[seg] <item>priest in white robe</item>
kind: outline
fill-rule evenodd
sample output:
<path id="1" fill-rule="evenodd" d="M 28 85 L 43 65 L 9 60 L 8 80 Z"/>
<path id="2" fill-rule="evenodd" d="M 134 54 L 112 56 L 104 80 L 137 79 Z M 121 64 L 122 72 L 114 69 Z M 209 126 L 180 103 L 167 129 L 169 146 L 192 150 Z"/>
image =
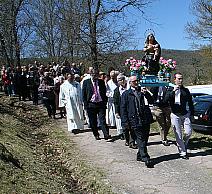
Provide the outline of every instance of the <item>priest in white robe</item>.
<path id="1" fill-rule="evenodd" d="M 108 98 L 107 108 L 106 117 L 106 121 L 109 127 L 114 127 L 116 126 L 115 113 L 115 108 L 113 99 L 114 91 L 118 86 L 117 80 L 117 76 L 119 73 L 119 72 L 112 70 L 110 73 L 110 79 L 107 83 L 106 87 L 107 91 L 106 90 L 106 95 Z"/>
<path id="2" fill-rule="evenodd" d="M 66 109 L 67 122 L 68 126 L 68 131 L 70 131 L 77 134 L 78 130 L 85 128 L 84 127 L 83 123 L 84 124 L 82 100 L 82 93 L 80 85 L 78 82 L 74 81 L 74 75 L 75 74 L 72 73 L 68 74 L 67 80 L 62 84 L 60 88 L 59 99 L 59 107 L 65 107 Z"/>

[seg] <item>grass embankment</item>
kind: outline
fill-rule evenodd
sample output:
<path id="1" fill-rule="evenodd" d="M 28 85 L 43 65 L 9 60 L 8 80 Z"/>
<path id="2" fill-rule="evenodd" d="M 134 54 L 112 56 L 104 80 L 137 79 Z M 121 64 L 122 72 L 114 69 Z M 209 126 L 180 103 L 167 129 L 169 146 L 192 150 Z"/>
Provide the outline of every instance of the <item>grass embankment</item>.
<path id="1" fill-rule="evenodd" d="M 75 193 L 79 194 L 94 193 L 112 193 L 109 186 L 103 183 L 104 174 L 99 170 L 95 170 L 88 166 L 70 138 L 65 131 L 59 128 L 54 121 L 50 121 L 45 117 L 43 112 L 34 106 L 19 102 L 14 98 L 1 97 L 0 100 L 0 162 L 0 194 L 9 194 L 13 193 L 22 194 L 47 193 Z"/>

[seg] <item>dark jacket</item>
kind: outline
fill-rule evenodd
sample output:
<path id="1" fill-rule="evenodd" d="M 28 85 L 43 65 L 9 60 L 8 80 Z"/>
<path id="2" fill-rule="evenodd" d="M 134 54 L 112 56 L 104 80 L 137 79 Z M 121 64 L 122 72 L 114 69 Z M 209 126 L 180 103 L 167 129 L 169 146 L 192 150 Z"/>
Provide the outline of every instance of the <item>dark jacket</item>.
<path id="1" fill-rule="evenodd" d="M 153 103 L 153 99 L 150 93 L 146 92 L 145 96 L 144 94 L 140 92 L 139 91 L 138 96 L 140 100 L 140 106 L 138 106 L 139 104 L 137 98 L 134 93 L 132 89 L 130 87 L 130 89 L 124 92 L 121 97 L 121 103 L 120 107 L 121 115 L 122 126 L 124 127 L 128 125 L 130 125 L 131 128 L 135 128 L 140 127 L 144 125 L 150 124 L 152 121 L 152 115 L 148 105 L 147 107 L 144 102 L 144 96 L 148 101 L 151 105 Z"/>
<path id="2" fill-rule="evenodd" d="M 194 108 L 193 104 L 192 97 L 188 89 L 183 86 L 179 89 L 181 90 L 180 99 L 180 106 L 179 104 L 175 104 L 175 92 L 172 90 L 175 88 L 171 87 L 169 88 L 166 94 L 164 101 L 164 103 L 169 103 L 169 104 L 171 108 L 172 113 L 177 114 L 184 115 L 188 113 L 187 106 L 188 103 L 189 112 L 190 110 L 191 115 L 194 115 Z"/>
<path id="3" fill-rule="evenodd" d="M 169 105 L 166 101 L 166 103 L 164 102 L 165 96 L 169 87 L 165 87 L 164 85 L 163 90 L 163 95 L 160 99 L 159 97 L 159 101 L 157 103 L 158 97 L 159 87 L 152 87 L 150 90 L 150 91 L 153 95 L 154 101 L 154 105 L 158 106 L 160 108 L 169 107 Z"/>
<path id="4" fill-rule="evenodd" d="M 118 86 L 114 91 L 114 93 L 113 97 L 115 109 L 115 113 L 118 113 L 120 116 L 120 108 L 121 98 L 119 88 Z"/>
<path id="5" fill-rule="evenodd" d="M 88 104 L 91 100 L 92 96 L 94 92 L 93 89 L 93 85 L 91 79 L 88 79 L 83 82 L 82 91 L 82 95 L 84 104 L 84 108 L 87 109 L 88 105 Z M 106 89 L 105 82 L 103 80 L 99 79 L 98 80 L 99 92 L 103 102 L 105 106 L 106 109 L 106 107 L 107 101 L 108 99 L 106 95 Z"/>

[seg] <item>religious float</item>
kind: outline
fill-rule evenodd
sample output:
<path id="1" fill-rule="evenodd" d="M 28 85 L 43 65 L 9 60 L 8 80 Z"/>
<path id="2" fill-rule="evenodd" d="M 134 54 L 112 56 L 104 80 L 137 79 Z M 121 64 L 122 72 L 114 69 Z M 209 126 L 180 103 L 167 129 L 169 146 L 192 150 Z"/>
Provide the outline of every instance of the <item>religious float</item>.
<path id="1" fill-rule="evenodd" d="M 172 59 L 165 59 L 162 57 L 161 56 L 159 61 L 160 69 L 157 75 L 152 75 L 147 73 L 149 73 L 148 68 L 145 61 L 141 60 L 138 60 L 132 57 L 128 58 L 130 59 L 126 59 L 125 64 L 125 65 L 129 67 L 131 77 L 132 75 L 137 76 L 137 77 L 140 81 L 139 80 L 139 85 L 142 87 L 150 87 L 169 86 L 175 86 L 170 81 L 172 70 L 173 72 L 176 68 L 176 61 L 175 61 Z"/>

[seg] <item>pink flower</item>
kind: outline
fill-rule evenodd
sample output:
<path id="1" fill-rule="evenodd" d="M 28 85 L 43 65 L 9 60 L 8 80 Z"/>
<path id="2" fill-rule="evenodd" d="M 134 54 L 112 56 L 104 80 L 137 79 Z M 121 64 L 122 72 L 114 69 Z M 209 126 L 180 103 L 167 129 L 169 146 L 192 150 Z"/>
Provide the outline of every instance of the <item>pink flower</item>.
<path id="1" fill-rule="evenodd" d="M 167 62 L 164 58 L 162 61 L 163 64 L 166 64 Z"/>
<path id="2" fill-rule="evenodd" d="M 136 67 L 140 67 L 140 64 L 138 63 L 137 62 Z"/>
<path id="3" fill-rule="evenodd" d="M 134 60 L 133 58 L 132 63 L 136 63 L 137 62 L 135 58 Z"/>

